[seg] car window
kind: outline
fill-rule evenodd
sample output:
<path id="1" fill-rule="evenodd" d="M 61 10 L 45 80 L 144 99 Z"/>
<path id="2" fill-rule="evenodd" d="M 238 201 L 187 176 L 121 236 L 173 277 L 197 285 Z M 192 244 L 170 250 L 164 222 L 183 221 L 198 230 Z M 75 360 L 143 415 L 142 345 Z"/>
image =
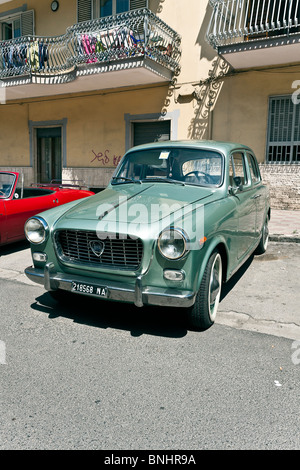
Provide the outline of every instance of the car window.
<path id="1" fill-rule="evenodd" d="M 15 181 L 16 176 L 12 174 L 6 173 L 0 173 L 0 198 L 8 198 L 11 194 Z"/>
<path id="2" fill-rule="evenodd" d="M 261 180 L 259 170 L 256 162 L 252 154 L 247 153 L 247 157 L 249 165 L 250 172 L 251 178 L 253 184 L 256 184 Z"/>
<path id="3" fill-rule="evenodd" d="M 248 184 L 248 180 L 246 168 L 245 164 L 244 155 L 242 152 L 236 152 L 232 154 L 229 171 L 229 184 L 232 186 L 239 186 L 240 183 L 243 186 L 247 186 Z M 239 180 L 240 182 L 239 184 L 238 182 Z"/>
<path id="4" fill-rule="evenodd" d="M 112 179 L 112 184 L 120 184 L 137 182 L 141 183 L 148 182 L 166 182 L 196 185 L 199 186 L 220 186 L 223 180 L 223 173 L 224 161 L 223 157 L 220 153 L 211 150 L 165 147 L 155 147 L 155 148 L 140 150 L 135 150 L 127 154 Z"/>

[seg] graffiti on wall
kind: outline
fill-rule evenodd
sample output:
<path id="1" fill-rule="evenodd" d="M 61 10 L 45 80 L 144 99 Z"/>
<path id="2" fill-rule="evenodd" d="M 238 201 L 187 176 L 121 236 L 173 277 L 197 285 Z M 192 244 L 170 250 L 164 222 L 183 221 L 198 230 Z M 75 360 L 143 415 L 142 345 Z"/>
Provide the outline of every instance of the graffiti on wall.
<path id="1" fill-rule="evenodd" d="M 107 149 L 103 152 L 101 152 L 101 151 L 97 153 L 93 150 L 92 149 L 93 157 L 90 162 L 91 163 L 98 163 L 99 166 L 104 167 L 116 167 L 120 161 L 121 159 L 121 155 L 117 155 L 110 152 L 111 151 Z"/>

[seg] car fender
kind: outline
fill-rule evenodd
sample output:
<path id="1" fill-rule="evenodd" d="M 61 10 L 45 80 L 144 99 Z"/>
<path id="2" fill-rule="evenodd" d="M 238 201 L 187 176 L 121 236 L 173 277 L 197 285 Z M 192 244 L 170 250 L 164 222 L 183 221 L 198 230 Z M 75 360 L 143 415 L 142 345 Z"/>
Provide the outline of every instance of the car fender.
<path id="1" fill-rule="evenodd" d="M 223 274 L 225 274 L 225 280 L 227 277 L 227 273 L 225 270 L 227 266 L 228 252 L 228 247 L 225 239 L 222 235 L 218 235 L 210 239 L 206 240 L 201 250 L 205 250 L 202 255 L 202 259 L 199 265 L 199 269 L 197 274 L 196 289 L 197 293 L 200 288 L 201 283 L 206 266 L 211 255 L 217 247 L 221 254 L 223 263 Z"/>

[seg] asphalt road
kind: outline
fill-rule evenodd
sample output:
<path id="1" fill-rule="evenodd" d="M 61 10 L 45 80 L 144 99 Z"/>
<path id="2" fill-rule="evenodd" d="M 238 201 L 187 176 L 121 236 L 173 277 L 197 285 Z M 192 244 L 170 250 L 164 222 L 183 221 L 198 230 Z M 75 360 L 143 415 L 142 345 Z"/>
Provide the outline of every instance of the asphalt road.
<path id="1" fill-rule="evenodd" d="M 189 331 L 180 312 L 155 308 L 139 309 L 129 305 L 109 303 L 77 297 L 63 305 L 58 304 L 40 287 L 24 280 L 17 264 L 10 263 L 10 276 L 5 251 L 1 258 L 0 285 L 0 392 L 1 396 L 0 419 L 0 449 L 64 449 L 141 450 L 262 449 L 300 449 L 299 416 L 300 382 L 300 364 L 299 307 L 299 281 L 296 275 L 299 264 L 300 246 L 289 244 L 273 244 L 265 256 L 251 260 L 224 290 L 218 323 L 205 332 Z M 19 262 L 24 252 L 20 251 Z"/>

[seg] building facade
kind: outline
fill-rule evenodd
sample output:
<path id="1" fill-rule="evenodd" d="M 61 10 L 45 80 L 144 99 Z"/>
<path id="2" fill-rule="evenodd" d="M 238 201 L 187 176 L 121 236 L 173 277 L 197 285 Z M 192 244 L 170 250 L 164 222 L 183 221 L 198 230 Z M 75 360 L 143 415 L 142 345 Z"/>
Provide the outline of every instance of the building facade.
<path id="1" fill-rule="evenodd" d="M 253 148 L 259 160 L 263 177 L 270 185 L 273 207 L 299 209 L 300 119 L 300 28 L 299 2 L 286 0 L 213 0 L 209 1 L 189 0 L 182 2 L 174 0 L 30 0 L 11 0 L 0 3 L 0 169 L 15 169 L 24 173 L 26 183 L 60 180 L 84 181 L 89 187 L 98 190 L 106 186 L 124 152 L 133 145 L 159 140 L 196 139 L 230 140 L 246 144 Z"/>

